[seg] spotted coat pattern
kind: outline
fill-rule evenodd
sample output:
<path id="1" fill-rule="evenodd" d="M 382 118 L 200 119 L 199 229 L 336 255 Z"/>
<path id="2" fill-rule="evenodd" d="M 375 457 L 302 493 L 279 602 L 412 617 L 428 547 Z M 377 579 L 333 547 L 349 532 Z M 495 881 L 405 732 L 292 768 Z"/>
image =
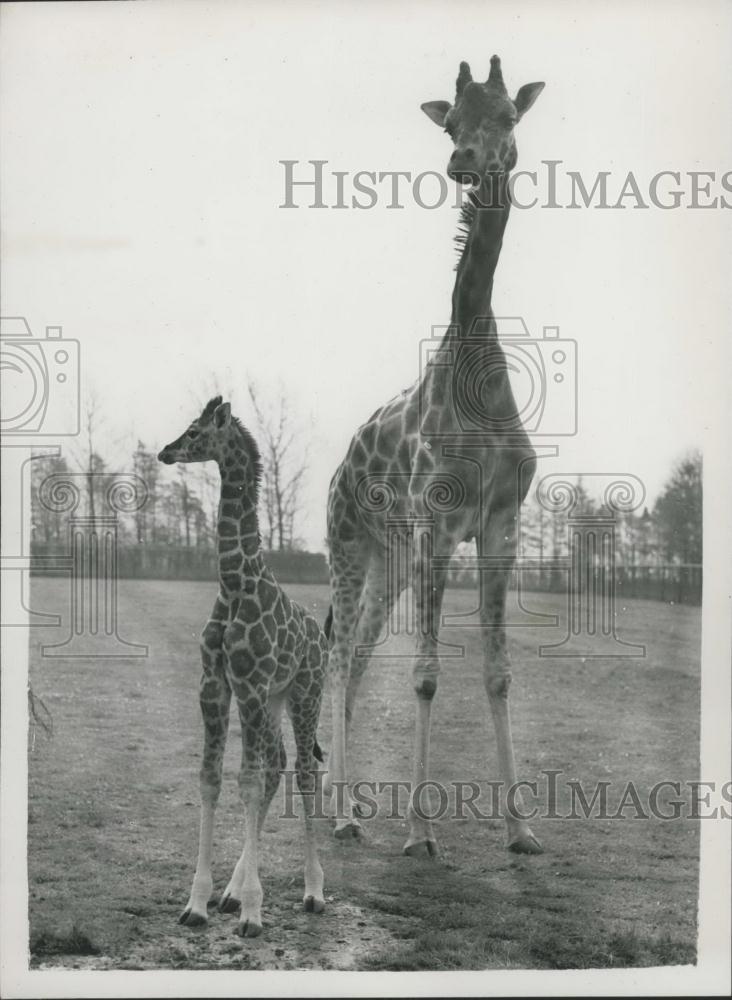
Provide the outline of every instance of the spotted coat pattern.
<path id="1" fill-rule="evenodd" d="M 324 908 L 322 871 L 317 856 L 312 821 L 319 750 L 316 737 L 327 658 L 327 641 L 316 619 L 284 593 L 262 558 L 257 517 L 257 489 L 259 477 L 259 453 L 252 437 L 231 414 L 229 405 L 216 396 L 180 438 L 165 447 L 158 456 L 163 463 L 216 461 L 222 478 L 217 534 L 219 592 L 201 636 L 202 672 L 199 695 L 204 727 L 204 746 L 200 780 L 202 806 L 198 861 L 191 897 L 179 920 L 188 926 L 207 922 L 207 906 L 212 890 L 211 865 L 213 817 L 219 794 L 232 695 L 241 720 L 242 754 L 239 782 L 245 815 L 245 846 L 219 905 L 223 911 L 240 911 L 239 934 L 252 937 L 261 932 L 262 891 L 258 876 L 257 849 L 262 825 L 287 763 L 280 724 L 283 708 L 291 719 L 296 745 L 296 779 L 302 796 L 305 818 L 305 908 L 318 913 Z"/>
<path id="2" fill-rule="evenodd" d="M 461 64 L 455 105 L 437 101 L 423 107 L 432 119 L 446 127 L 456 147 L 447 172 L 479 171 L 480 181 L 463 211 L 464 233 L 453 295 L 451 324 L 416 384 L 377 410 L 357 431 L 331 482 L 328 503 L 328 530 L 333 621 L 330 656 L 333 702 L 333 741 L 329 779 L 340 784 L 347 781 L 346 746 L 358 688 L 374 645 L 402 590 L 413 584 L 416 644 L 413 671 L 417 704 L 412 789 L 428 778 L 430 710 L 440 671 L 439 623 L 448 562 L 459 542 L 475 538 L 480 562 L 480 616 L 484 639 L 484 679 L 497 736 L 500 774 L 506 788 L 517 783 L 508 706 L 511 669 L 505 634 L 506 590 L 515 558 L 517 517 L 535 471 L 535 454 L 521 423 L 491 307 L 493 280 L 510 208 L 508 172 L 517 163 L 513 126 L 544 85 L 526 85 L 513 103 L 507 95 L 496 56 L 487 84 L 473 83 L 467 64 Z M 410 833 L 404 850 L 409 854 L 435 854 L 437 847 L 432 825 L 411 805 Z M 524 819 L 515 810 L 505 807 L 510 849 L 533 854 L 541 849 Z M 361 836 L 360 823 L 349 796 L 340 794 L 335 833 L 340 837 Z"/>

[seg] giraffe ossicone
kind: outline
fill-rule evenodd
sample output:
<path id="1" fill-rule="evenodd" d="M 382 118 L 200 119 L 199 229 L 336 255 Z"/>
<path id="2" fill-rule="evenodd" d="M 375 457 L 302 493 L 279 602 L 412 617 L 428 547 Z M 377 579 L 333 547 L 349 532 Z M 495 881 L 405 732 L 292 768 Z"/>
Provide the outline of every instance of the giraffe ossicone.
<path id="1" fill-rule="evenodd" d="M 347 748 L 358 688 L 374 645 L 400 594 L 411 583 L 414 592 L 416 645 L 414 658 L 415 730 L 407 854 L 432 856 L 438 851 L 432 824 L 415 805 L 414 794 L 429 777 L 431 707 L 440 671 L 439 623 L 449 560 L 460 542 L 475 539 L 480 570 L 480 613 L 484 646 L 483 679 L 495 728 L 509 849 L 536 854 L 542 850 L 523 816 L 514 757 L 508 701 L 511 670 L 505 631 L 506 592 L 516 555 L 516 518 L 535 472 L 536 456 L 520 420 L 491 306 L 493 282 L 510 208 L 508 175 L 518 161 L 513 129 L 535 101 L 545 84 L 528 83 L 509 99 L 498 57 L 494 56 L 486 83 L 474 82 L 468 64 L 461 62 L 454 101 L 430 101 L 421 109 L 452 138 L 454 149 L 447 166 L 448 177 L 472 184 L 462 212 L 461 253 L 453 292 L 451 322 L 432 360 L 412 387 L 381 407 L 357 430 L 329 488 L 328 513 L 332 615 L 330 662 L 334 729 L 328 779 L 339 791 L 335 835 L 346 837 L 360 827 L 358 814 L 347 791 Z M 367 503 L 363 498 L 386 497 L 389 502 Z M 448 496 L 457 502 L 434 502 Z"/>
<path id="2" fill-rule="evenodd" d="M 239 783 L 244 812 L 245 840 L 243 850 L 218 906 L 222 912 L 239 912 L 238 933 L 249 938 L 261 934 L 263 894 L 258 871 L 258 847 L 262 826 L 287 762 L 280 724 L 283 710 L 290 716 L 296 745 L 296 781 L 302 796 L 304 819 L 304 908 L 312 913 L 324 910 L 323 875 L 317 852 L 313 822 L 317 777 L 317 760 L 322 760 L 317 731 L 327 657 L 327 639 L 315 618 L 285 594 L 264 562 L 260 546 L 257 507 L 261 462 L 256 442 L 219 396 L 211 400 L 180 437 L 163 448 L 158 457 L 164 464 L 215 461 L 222 476 L 217 531 L 219 592 L 201 636 L 202 673 L 199 696 L 204 728 L 203 760 L 200 775 L 201 809 L 198 858 L 190 898 L 178 921 L 188 926 L 205 925 L 213 886 L 211 870 L 215 811 L 221 787 L 223 762 L 232 695 L 238 711 L 241 725 L 242 755 Z"/>

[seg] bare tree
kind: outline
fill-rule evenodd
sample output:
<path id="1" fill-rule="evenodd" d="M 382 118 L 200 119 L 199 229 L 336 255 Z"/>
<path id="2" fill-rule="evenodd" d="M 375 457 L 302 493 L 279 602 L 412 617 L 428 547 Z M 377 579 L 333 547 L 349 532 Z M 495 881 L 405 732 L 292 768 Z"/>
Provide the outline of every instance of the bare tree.
<path id="1" fill-rule="evenodd" d="M 210 534 L 212 542 L 215 538 L 216 528 L 218 520 L 218 512 L 220 496 L 220 474 L 215 463 L 207 462 L 198 466 L 196 476 L 202 510 L 206 519 L 206 531 Z"/>
<path id="2" fill-rule="evenodd" d="M 189 479 L 187 466 L 182 464 L 178 467 L 179 481 L 173 485 L 179 503 L 184 532 L 185 546 L 190 548 L 191 542 L 191 524 L 195 505 L 194 498 L 189 486 L 188 477 Z"/>
<path id="3" fill-rule="evenodd" d="M 138 509 L 134 514 L 136 540 L 138 544 L 149 542 L 155 544 L 157 540 L 157 515 L 158 487 L 161 467 L 158 461 L 154 450 L 148 449 L 142 440 L 138 439 L 136 447 L 132 457 L 133 471 L 143 480 L 147 494 L 147 502 Z"/>
<path id="4" fill-rule="evenodd" d="M 31 466 L 32 537 L 34 542 L 60 544 L 65 535 L 68 513 L 57 511 L 43 503 L 41 499 L 41 487 L 47 476 L 69 474 L 69 469 L 65 457 L 58 455 L 38 455 L 34 452 L 34 459 Z"/>
<path id="5" fill-rule="evenodd" d="M 299 440 L 284 392 L 280 391 L 277 403 L 268 409 L 262 404 L 258 390 L 254 382 L 250 380 L 247 387 L 256 420 L 262 460 L 262 497 L 264 508 L 264 529 L 266 548 L 282 550 L 292 548 L 295 537 L 295 529 L 297 518 L 301 510 L 302 489 L 307 469 L 307 453 Z"/>
<path id="6" fill-rule="evenodd" d="M 96 514 L 96 495 L 97 489 L 96 476 L 105 469 L 106 464 L 97 449 L 98 441 L 104 422 L 99 397 L 95 389 L 91 386 L 86 393 L 83 420 L 83 431 L 77 440 L 74 450 L 74 459 L 78 467 L 85 477 L 86 485 L 86 510 L 87 516 L 94 518 Z"/>

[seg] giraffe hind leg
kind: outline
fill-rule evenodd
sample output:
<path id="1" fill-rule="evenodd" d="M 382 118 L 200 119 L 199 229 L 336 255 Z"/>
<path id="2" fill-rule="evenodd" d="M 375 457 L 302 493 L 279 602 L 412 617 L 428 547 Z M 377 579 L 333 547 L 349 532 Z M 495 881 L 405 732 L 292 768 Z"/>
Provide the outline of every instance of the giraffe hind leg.
<path id="1" fill-rule="evenodd" d="M 351 736 L 358 692 L 361 681 L 369 666 L 375 645 L 405 585 L 404 581 L 387 581 L 386 568 L 381 560 L 374 560 L 371 565 L 363 595 L 354 644 L 354 650 L 346 696 L 345 714 L 346 728 L 346 745 L 351 746 Z M 356 816 L 362 816 L 361 808 L 357 804 L 353 810 Z"/>
<path id="2" fill-rule="evenodd" d="M 304 884 L 303 907 L 308 912 L 320 913 L 325 907 L 323 887 L 324 875 L 318 856 L 314 820 L 316 796 L 320 794 L 317 754 L 317 730 L 327 654 L 326 646 L 319 639 L 315 642 L 311 642 L 308 654 L 300 669 L 298 680 L 291 690 L 287 703 L 287 710 L 292 724 L 296 747 L 296 781 L 302 800 L 304 820 Z"/>
<path id="3" fill-rule="evenodd" d="M 332 698 L 332 745 L 325 791 L 335 802 L 335 835 L 339 840 L 361 835 L 362 831 L 354 810 L 347 783 L 346 734 L 346 700 L 351 671 L 352 649 L 358 618 L 358 610 L 370 556 L 366 551 L 362 540 L 354 539 L 331 548 L 331 593 L 333 614 L 329 668 Z"/>

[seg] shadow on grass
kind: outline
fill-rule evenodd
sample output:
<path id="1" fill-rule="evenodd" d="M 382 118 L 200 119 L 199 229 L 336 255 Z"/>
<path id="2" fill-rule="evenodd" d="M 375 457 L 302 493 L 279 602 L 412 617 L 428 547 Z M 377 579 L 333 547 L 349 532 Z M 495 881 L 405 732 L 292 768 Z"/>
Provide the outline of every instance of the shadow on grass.
<path id="1" fill-rule="evenodd" d="M 635 928 L 621 932 L 582 899 L 588 888 L 582 881 L 573 889 L 523 860 L 514 860 L 496 869 L 491 876 L 468 877 L 438 862 L 415 863 L 412 859 L 395 860 L 392 873 L 375 879 L 363 903 L 379 914 L 379 920 L 397 941 L 385 950 L 368 956 L 365 969 L 390 971 L 519 968 L 572 969 L 638 967 L 695 963 L 695 946 L 664 936 L 644 935 Z"/>
<path id="2" fill-rule="evenodd" d="M 64 955 L 91 956 L 99 954 L 100 950 L 93 943 L 89 937 L 77 924 L 73 924 L 68 932 L 51 931 L 47 930 L 32 935 L 30 945 L 31 959 L 35 962 L 42 961 L 45 957 Z"/>

